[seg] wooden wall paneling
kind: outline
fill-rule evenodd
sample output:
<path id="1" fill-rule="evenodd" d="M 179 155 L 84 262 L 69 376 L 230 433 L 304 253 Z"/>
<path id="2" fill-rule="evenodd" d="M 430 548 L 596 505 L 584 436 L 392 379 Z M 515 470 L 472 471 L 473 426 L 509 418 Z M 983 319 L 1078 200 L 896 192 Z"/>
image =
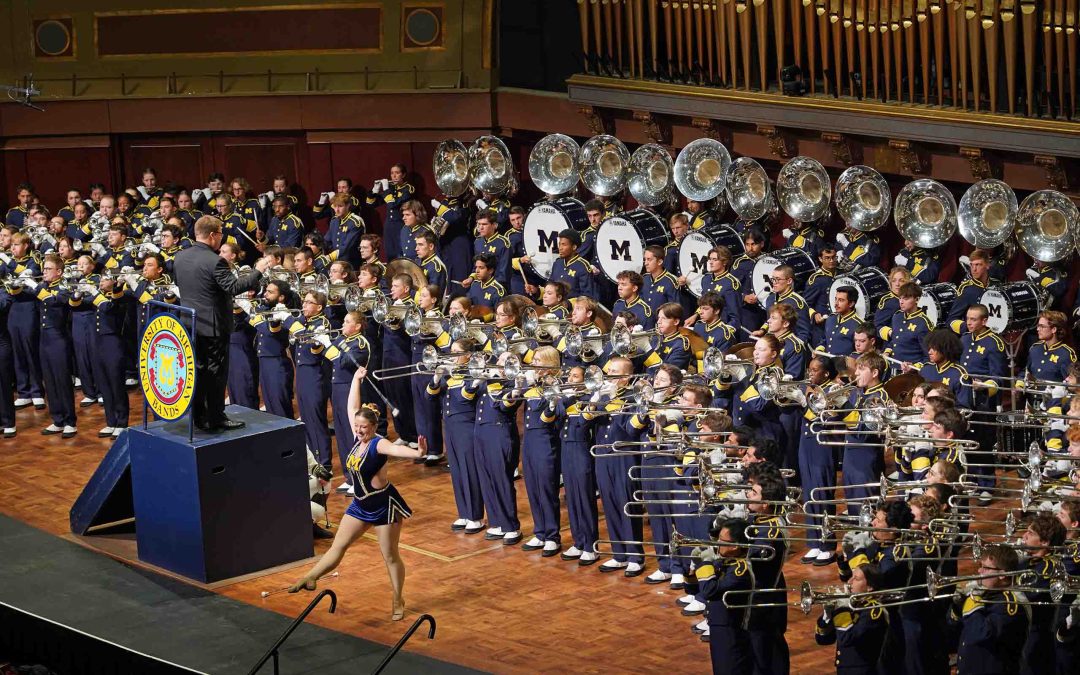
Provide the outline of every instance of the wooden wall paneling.
<path id="1" fill-rule="evenodd" d="M 432 159 L 438 143 L 430 142 L 413 142 L 411 146 L 411 169 L 415 188 L 418 196 L 430 212 L 430 201 L 432 197 L 440 196 L 440 192 L 435 182 Z M 465 141 L 467 145 L 472 141 Z"/>
<path id="2" fill-rule="evenodd" d="M 148 167 L 153 168 L 157 171 L 159 185 L 174 182 L 190 189 L 204 186 L 206 178 L 211 170 L 210 138 L 194 136 L 175 137 L 123 137 L 120 142 L 122 174 L 119 189 L 129 188 L 141 184 L 142 170 Z"/>
<path id="3" fill-rule="evenodd" d="M 280 174 L 286 175 L 291 184 L 297 184 L 306 177 L 300 175 L 298 140 L 291 136 L 246 137 L 226 136 L 213 137 L 214 154 L 214 168 L 226 174 L 227 179 L 240 176 L 246 178 L 256 193 L 261 193 L 271 189 L 274 176 Z"/>
<path id="4" fill-rule="evenodd" d="M 6 180 L 4 194 L 7 208 L 18 204 L 16 188 L 18 184 L 27 180 L 26 159 L 26 154 L 24 150 L 5 150 L 3 154 L 3 173 Z"/>
<path id="5" fill-rule="evenodd" d="M 330 155 L 328 183 L 331 187 L 338 177 L 350 177 L 358 188 L 357 194 L 361 194 L 371 189 L 375 180 L 389 177 L 389 170 L 392 165 L 398 163 L 405 164 L 411 175 L 415 169 L 411 144 L 404 142 L 341 142 L 343 143 L 313 144 L 309 146 L 314 149 L 324 145 L 329 148 Z M 383 209 L 365 208 L 361 214 L 369 231 L 383 236 L 382 221 L 385 213 Z M 318 171 L 315 166 L 319 156 L 317 152 L 313 152 L 311 156 L 313 177 Z M 420 189 L 415 177 L 410 176 L 410 180 L 416 188 Z M 312 189 L 330 189 L 313 185 Z"/>
<path id="6" fill-rule="evenodd" d="M 79 189 L 86 197 L 89 182 L 101 182 L 110 185 L 110 153 L 108 148 L 99 148 L 63 148 L 26 150 L 25 155 L 26 177 L 34 186 L 43 204 L 54 214 L 66 204 L 67 191 L 72 188 Z"/>

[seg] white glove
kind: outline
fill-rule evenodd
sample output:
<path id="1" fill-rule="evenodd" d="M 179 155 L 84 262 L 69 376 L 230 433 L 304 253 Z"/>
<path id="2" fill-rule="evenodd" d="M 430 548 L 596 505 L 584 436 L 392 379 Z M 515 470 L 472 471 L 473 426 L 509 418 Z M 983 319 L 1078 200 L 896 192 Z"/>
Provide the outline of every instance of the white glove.
<path id="1" fill-rule="evenodd" d="M 967 255 L 958 257 L 958 262 L 965 267 L 970 267 L 970 259 Z"/>
<path id="2" fill-rule="evenodd" d="M 1065 420 L 1061 419 L 1054 419 L 1050 425 L 1050 430 L 1063 432 L 1067 430 L 1067 425 Z"/>
<path id="3" fill-rule="evenodd" d="M 850 531 L 844 534 L 842 540 L 845 550 L 855 551 L 869 547 L 872 543 L 872 538 L 871 533 L 863 531 Z"/>
<path id="4" fill-rule="evenodd" d="M 738 355 L 732 354 L 728 354 L 724 356 L 724 360 L 727 361 L 738 361 L 739 359 Z"/>
<path id="5" fill-rule="evenodd" d="M 318 202 L 319 205 L 325 205 L 329 199 L 329 193 L 323 191 L 320 195 Z"/>
<path id="6" fill-rule="evenodd" d="M 485 200 L 481 199 L 477 199 L 475 203 L 481 210 L 486 209 L 488 208 L 488 204 Z"/>
<path id="7" fill-rule="evenodd" d="M 271 316 L 271 320 L 275 322 L 283 322 L 287 320 L 291 315 L 288 311 L 275 311 Z"/>
<path id="8" fill-rule="evenodd" d="M 44 248 L 50 249 L 55 249 L 57 243 L 54 237 L 50 234 L 46 234 L 42 239 L 42 243 L 44 244 Z"/>
<path id="9" fill-rule="evenodd" d="M 6 253 L 0 252 L 0 262 L 4 263 L 5 265 L 10 263 L 12 259 L 11 256 Z"/>
<path id="10" fill-rule="evenodd" d="M 160 253 L 160 247 L 155 244 L 149 242 L 141 245 L 144 249 L 152 254 Z"/>
<path id="11" fill-rule="evenodd" d="M 793 236 L 794 232 L 789 228 L 785 228 L 782 230 L 782 234 L 785 239 L 789 239 Z"/>
<path id="12" fill-rule="evenodd" d="M 137 186 L 137 190 L 142 197 L 144 202 L 150 200 L 150 195 L 145 186 Z"/>
<path id="13" fill-rule="evenodd" d="M 900 266 L 905 266 L 908 262 L 908 258 L 902 253 L 898 253 L 894 258 L 895 263 Z"/>
<path id="14" fill-rule="evenodd" d="M 441 202 L 437 199 L 433 198 L 430 202 L 432 207 L 436 209 L 437 209 L 441 206 Z"/>
<path id="15" fill-rule="evenodd" d="M 21 278 L 20 280 L 22 285 L 24 289 L 31 291 L 36 291 L 39 286 L 38 282 L 30 278 Z"/>
<path id="16" fill-rule="evenodd" d="M 380 180 L 381 188 L 384 192 L 389 190 L 389 184 L 390 184 L 389 180 L 384 178 Z"/>
<path id="17" fill-rule="evenodd" d="M 748 511 L 746 505 L 740 504 L 726 506 L 718 510 L 717 515 L 717 519 L 746 519 L 748 516 Z"/>
<path id="18" fill-rule="evenodd" d="M 252 301 L 242 298 L 234 298 L 234 304 L 242 309 L 245 313 L 250 314 L 252 310 Z"/>
<path id="19" fill-rule="evenodd" d="M 105 254 L 106 250 L 102 244 L 98 243 L 92 243 L 91 246 L 91 252 L 95 257 L 99 257 Z"/>
<path id="20" fill-rule="evenodd" d="M 715 547 L 696 547 L 692 550 L 691 554 L 693 558 L 702 563 L 715 563 L 718 558 L 717 551 Z"/>
<path id="21" fill-rule="evenodd" d="M 1026 271 L 1026 277 L 1032 280 L 1037 280 L 1041 275 L 1037 269 L 1033 268 L 1028 268 Z"/>
<path id="22" fill-rule="evenodd" d="M 139 277 L 132 275 L 128 275 L 126 278 L 126 284 L 132 291 L 136 290 L 140 282 Z"/>
<path id="23" fill-rule="evenodd" d="M 850 244 L 850 240 L 845 234 L 841 232 L 836 235 L 836 243 L 842 247 L 846 247 Z"/>
<path id="24" fill-rule="evenodd" d="M 382 188 L 382 184 L 381 180 L 377 180 L 373 183 L 371 192 L 378 193 Z"/>
<path id="25" fill-rule="evenodd" d="M 783 381 L 791 381 L 794 379 L 792 375 L 788 373 L 785 373 L 782 378 Z"/>
<path id="26" fill-rule="evenodd" d="M 131 266 L 125 266 L 120 269 L 121 274 L 128 274 L 134 272 L 134 268 Z"/>
<path id="27" fill-rule="evenodd" d="M 643 326 L 639 324 L 636 325 L 631 328 L 631 333 L 636 333 L 643 332 L 644 330 Z"/>
<path id="28" fill-rule="evenodd" d="M 82 241 L 76 238 L 73 242 L 73 246 L 74 250 L 78 251 L 82 251 L 84 247 L 84 245 Z"/>
<path id="29" fill-rule="evenodd" d="M 1055 399 L 1062 399 L 1067 395 L 1068 391 L 1066 387 L 1061 385 L 1054 385 L 1050 390 L 1050 396 Z"/>
<path id="30" fill-rule="evenodd" d="M 319 333 L 314 337 L 315 342 L 321 345 L 324 349 L 329 347 L 331 341 L 329 335 L 323 333 Z"/>
<path id="31" fill-rule="evenodd" d="M 1037 506 L 1037 510 L 1041 513 L 1055 513 L 1059 505 L 1049 500 L 1042 500 Z M 1068 460 L 1064 461 L 1067 470 L 1068 468 Z"/>

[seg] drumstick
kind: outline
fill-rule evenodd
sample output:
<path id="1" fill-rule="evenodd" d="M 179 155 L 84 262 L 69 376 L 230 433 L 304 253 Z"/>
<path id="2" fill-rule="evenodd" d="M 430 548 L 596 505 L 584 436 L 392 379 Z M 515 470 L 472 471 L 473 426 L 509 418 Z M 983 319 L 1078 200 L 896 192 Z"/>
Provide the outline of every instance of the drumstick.
<path id="1" fill-rule="evenodd" d="M 291 586 L 287 586 L 269 591 L 264 591 L 260 594 L 262 598 L 266 598 L 270 596 L 290 591 Z M 334 571 L 320 578 L 320 580 L 324 579 L 328 579 L 339 576 L 339 571 Z"/>

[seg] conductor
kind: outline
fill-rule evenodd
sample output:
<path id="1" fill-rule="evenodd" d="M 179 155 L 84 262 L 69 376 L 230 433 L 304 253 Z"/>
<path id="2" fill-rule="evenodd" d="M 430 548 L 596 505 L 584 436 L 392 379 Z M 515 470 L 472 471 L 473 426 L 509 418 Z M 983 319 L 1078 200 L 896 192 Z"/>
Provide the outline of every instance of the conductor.
<path id="1" fill-rule="evenodd" d="M 201 430 L 215 434 L 243 427 L 245 422 L 227 419 L 224 412 L 224 404 L 228 367 L 230 335 L 233 329 L 233 297 L 258 287 L 271 260 L 265 257 L 257 261 L 252 272 L 242 277 L 234 276 L 227 261 L 217 254 L 223 239 L 222 221 L 212 216 L 203 216 L 194 223 L 196 244 L 176 254 L 174 265 L 176 282 L 181 300 L 180 305 L 196 310 L 196 378 L 193 399 L 194 424 Z"/>

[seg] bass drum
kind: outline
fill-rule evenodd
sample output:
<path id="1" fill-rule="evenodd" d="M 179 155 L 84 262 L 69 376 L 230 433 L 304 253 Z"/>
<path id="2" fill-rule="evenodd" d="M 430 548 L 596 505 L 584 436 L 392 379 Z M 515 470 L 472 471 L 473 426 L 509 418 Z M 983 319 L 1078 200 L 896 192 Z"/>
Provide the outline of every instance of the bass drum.
<path id="1" fill-rule="evenodd" d="M 533 205 L 526 217 L 523 229 L 523 245 L 525 252 L 531 259 L 529 265 L 537 275 L 546 280 L 550 275 L 553 265 L 558 256 L 558 233 L 566 229 L 585 230 L 588 226 L 588 217 L 583 203 L 577 199 L 565 197 L 552 201 L 540 201 Z"/>
<path id="2" fill-rule="evenodd" d="M 670 239 L 670 233 L 662 219 L 653 212 L 643 209 L 639 209 L 607 217 L 598 228 L 595 243 L 595 254 L 598 265 L 608 279 L 615 283 L 618 273 L 627 270 L 641 272 L 643 268 L 643 256 L 645 248 L 652 245 L 666 246 Z"/>
<path id="3" fill-rule="evenodd" d="M 801 292 L 805 286 L 807 280 L 817 267 L 808 253 L 798 248 L 788 247 L 764 254 L 759 258 L 754 267 L 752 283 L 754 293 L 758 296 L 759 304 L 764 305 L 765 297 L 771 293 L 771 277 L 776 268 L 785 265 L 791 266 L 794 271 L 794 288 L 796 292 Z"/>
<path id="4" fill-rule="evenodd" d="M 855 309 L 856 315 L 863 320 L 872 315 L 882 297 L 889 292 L 889 283 L 887 275 L 882 269 L 875 268 L 863 268 L 836 278 L 830 287 L 829 296 L 830 310 L 834 305 L 835 297 L 838 289 L 844 286 L 851 286 L 857 289 L 859 295 Z"/>
<path id="5" fill-rule="evenodd" d="M 731 250 L 733 259 L 744 253 L 744 246 L 741 238 L 733 227 L 726 224 L 709 222 L 697 229 L 689 232 L 680 244 L 678 257 L 679 275 L 687 277 L 687 286 L 694 297 L 700 297 L 703 277 L 708 274 L 707 263 L 709 252 L 714 248 L 721 245 L 726 246 Z"/>
<path id="6" fill-rule="evenodd" d="M 929 285 L 922 288 L 922 295 L 919 301 L 919 307 L 926 315 L 932 325 L 936 328 L 945 327 L 948 315 L 953 303 L 958 296 L 957 288 L 953 283 L 944 282 Z"/>
<path id="7" fill-rule="evenodd" d="M 980 303 L 986 306 L 989 314 L 987 328 L 1000 335 L 1008 331 L 1034 327 L 1042 308 L 1042 293 L 1037 285 L 1029 281 L 1019 281 L 989 288 L 981 295 Z"/>

